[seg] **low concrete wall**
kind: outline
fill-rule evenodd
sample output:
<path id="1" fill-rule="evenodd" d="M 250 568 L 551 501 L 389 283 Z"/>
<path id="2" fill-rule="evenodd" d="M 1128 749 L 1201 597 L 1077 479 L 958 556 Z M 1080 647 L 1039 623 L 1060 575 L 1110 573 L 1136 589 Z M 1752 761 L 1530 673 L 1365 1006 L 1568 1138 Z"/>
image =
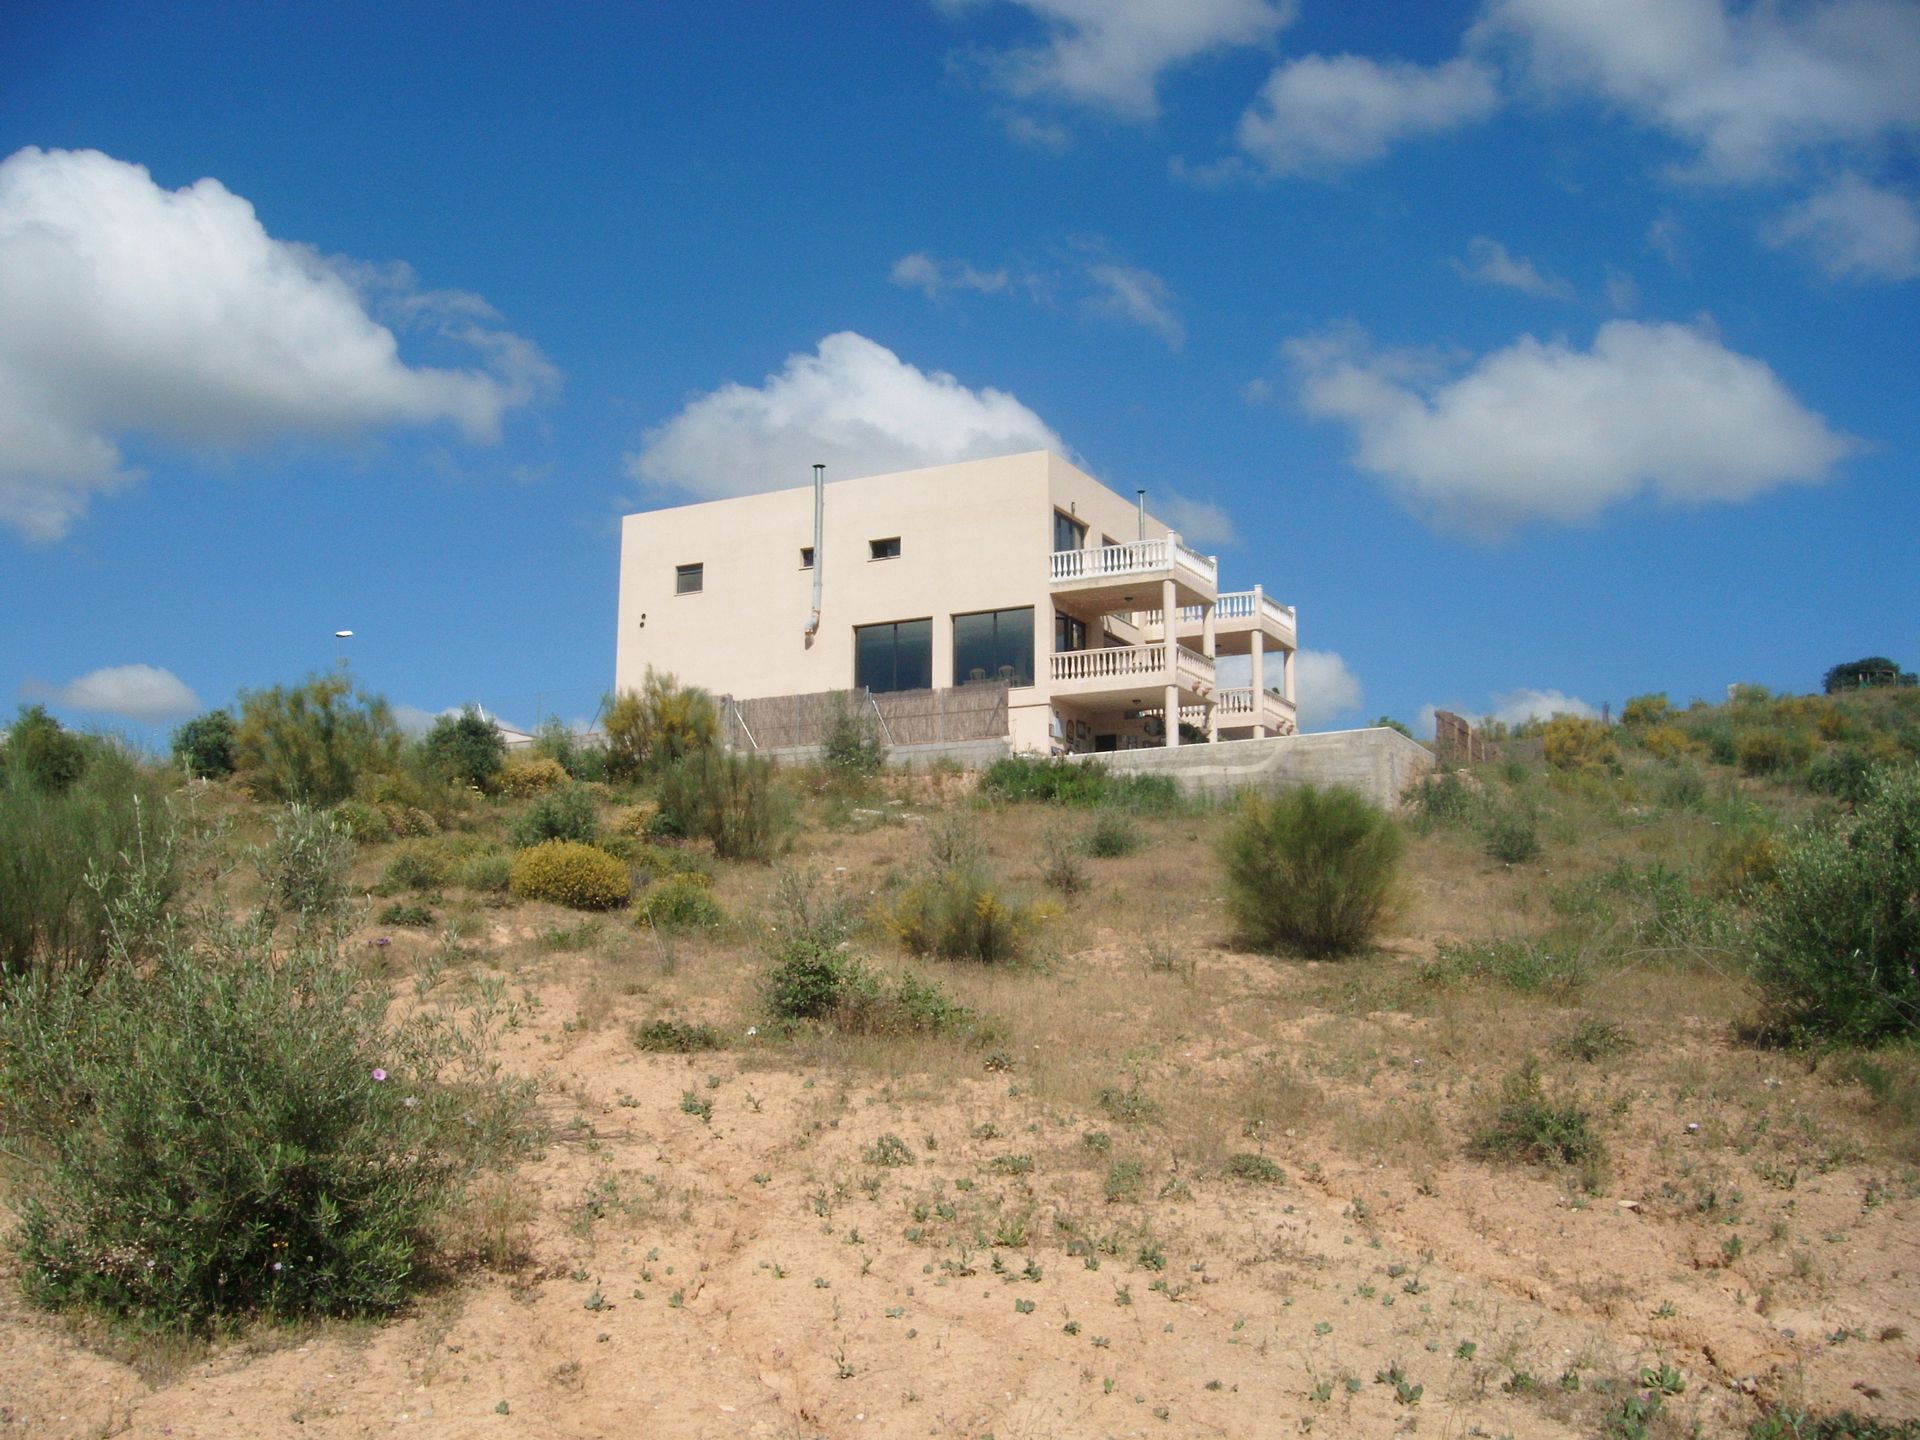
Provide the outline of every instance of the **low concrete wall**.
<path id="1" fill-rule="evenodd" d="M 1116 773 L 1168 774 L 1183 793 L 1226 796 L 1246 787 L 1269 790 L 1304 784 L 1348 786 L 1388 809 L 1397 806 L 1405 789 L 1433 768 L 1436 760 L 1429 750 L 1390 727 L 1185 745 L 1179 747 L 1133 750 L 1079 758 L 1101 761 Z"/>
<path id="2" fill-rule="evenodd" d="M 886 749 L 886 764 L 891 768 L 916 770 L 929 768 L 943 761 L 949 761 L 964 769 L 983 769 L 1011 753 L 1009 742 L 1004 738 L 894 745 Z M 783 764 L 806 764 L 819 762 L 824 754 L 821 746 L 777 747 L 740 753 L 759 754 Z"/>

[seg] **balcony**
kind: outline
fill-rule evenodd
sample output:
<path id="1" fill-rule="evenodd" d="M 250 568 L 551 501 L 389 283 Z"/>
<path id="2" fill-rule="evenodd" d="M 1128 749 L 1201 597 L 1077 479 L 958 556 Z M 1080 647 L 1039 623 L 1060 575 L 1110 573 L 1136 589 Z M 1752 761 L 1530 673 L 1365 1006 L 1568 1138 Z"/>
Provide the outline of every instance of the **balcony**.
<path id="1" fill-rule="evenodd" d="M 1164 701 L 1164 688 L 1170 684 L 1177 685 L 1185 698 L 1197 702 L 1212 692 L 1215 676 L 1213 661 L 1206 656 L 1183 646 L 1175 647 L 1173 666 L 1169 669 L 1164 645 L 1146 646 L 1119 646 L 1054 653 L 1050 658 L 1052 693 L 1056 698 L 1107 698 L 1129 703 L 1135 698 Z"/>
<path id="2" fill-rule="evenodd" d="M 1258 590 L 1221 593 L 1215 603 L 1216 652 L 1224 654 L 1250 654 L 1252 635 L 1257 631 L 1276 648 L 1290 649 L 1297 648 L 1297 621 L 1294 607 L 1282 605 Z M 1200 605 L 1188 604 L 1177 610 L 1178 636 L 1197 640 L 1202 635 L 1204 612 Z M 1160 609 L 1136 612 L 1135 619 L 1144 643 L 1150 643 L 1164 635 L 1164 615 Z"/>
<path id="3" fill-rule="evenodd" d="M 1250 730 L 1262 726 L 1268 735 L 1294 734 L 1297 728 L 1296 707 L 1275 690 L 1256 690 L 1253 686 L 1224 688 L 1214 692 L 1214 723 L 1218 731 Z"/>
<path id="4" fill-rule="evenodd" d="M 1217 590 L 1217 565 L 1213 558 L 1190 549 L 1175 534 L 1164 538 L 1088 549 L 1057 551 L 1051 555 L 1051 585 L 1055 596 L 1070 596 L 1097 609 L 1130 612 L 1149 601 L 1161 599 L 1161 583 L 1173 580 L 1178 600 L 1189 603 L 1212 599 Z"/>

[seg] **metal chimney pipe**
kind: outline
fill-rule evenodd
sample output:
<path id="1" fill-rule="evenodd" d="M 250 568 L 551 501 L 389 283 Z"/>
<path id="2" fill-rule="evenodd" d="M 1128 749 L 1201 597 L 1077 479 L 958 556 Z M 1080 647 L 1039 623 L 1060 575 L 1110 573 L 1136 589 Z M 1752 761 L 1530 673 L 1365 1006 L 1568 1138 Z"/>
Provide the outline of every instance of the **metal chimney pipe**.
<path id="1" fill-rule="evenodd" d="M 824 463 L 816 463 L 812 466 L 814 473 L 814 529 L 812 603 L 811 614 L 804 633 L 808 644 L 817 635 L 820 625 L 822 604 Z"/>

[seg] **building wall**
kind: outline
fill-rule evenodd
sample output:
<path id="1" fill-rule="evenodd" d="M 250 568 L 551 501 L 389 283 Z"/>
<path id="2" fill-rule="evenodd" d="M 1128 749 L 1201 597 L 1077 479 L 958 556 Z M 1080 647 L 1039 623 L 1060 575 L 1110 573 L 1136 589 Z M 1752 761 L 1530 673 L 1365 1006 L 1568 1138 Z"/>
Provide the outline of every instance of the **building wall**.
<path id="1" fill-rule="evenodd" d="M 882 476 L 828 482 L 825 486 L 821 624 L 810 645 L 805 635 L 815 572 L 801 567 L 801 548 L 813 544 L 813 486 L 628 515 L 623 521 L 615 680 L 618 689 L 637 688 L 649 665 L 686 683 L 745 699 L 849 688 L 854 680 L 854 627 L 875 623 L 931 619 L 933 685 L 953 684 L 952 615 L 1033 606 L 1036 686 L 1014 688 L 1009 697 L 1010 731 L 1016 748 L 1045 748 L 1050 731 L 1045 668 L 1054 643 L 1049 563 L 1055 506 L 1087 522 L 1089 545 L 1137 538 L 1136 506 L 1050 452 L 1041 451 Z M 676 566 L 702 564 L 704 585 L 698 594 L 675 594 Z M 870 541 L 898 536 L 898 558 L 871 560 Z M 1158 539 L 1167 527 L 1149 516 L 1146 534 Z"/>

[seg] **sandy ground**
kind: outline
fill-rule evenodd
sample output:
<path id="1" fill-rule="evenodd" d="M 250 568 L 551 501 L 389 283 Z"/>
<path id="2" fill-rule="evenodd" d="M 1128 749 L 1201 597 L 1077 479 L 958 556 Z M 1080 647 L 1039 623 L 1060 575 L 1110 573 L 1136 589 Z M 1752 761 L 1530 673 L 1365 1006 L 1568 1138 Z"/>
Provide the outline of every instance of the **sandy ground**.
<path id="1" fill-rule="evenodd" d="M 1310 1004 L 1314 976 L 1277 980 L 1274 962 L 1214 949 L 1185 984 L 1211 1000 L 1140 1065 L 1155 1093 L 1200 1108 L 1314 1071 L 1319 1101 L 1294 1124 L 1283 1101 L 1240 1142 L 1280 1167 L 1278 1182 L 1237 1179 L 1032 1080 L 1050 1067 L 1037 1047 L 991 1069 L 979 1054 L 921 1069 L 817 1057 L 750 1037 L 712 979 L 681 994 L 661 975 L 616 994 L 593 1024 L 573 1023 L 606 970 L 647 964 L 621 939 L 610 956 L 547 958 L 521 976 L 542 1002 L 503 1051 L 511 1069 L 538 1076 L 550 1139 L 511 1179 L 527 1205 L 525 1266 L 470 1275 L 392 1322 L 254 1336 L 153 1375 L 89 1347 L 70 1322 L 26 1309 L 7 1275 L 0 1282 L 0 1436 L 563 1436 L 970 1437 L 1389 1435 L 1568 1437 L 1610 1434 L 1604 1417 L 1670 1365 L 1665 1411 L 1648 1435 L 1742 1436 L 1766 1399 L 1901 1418 L 1920 1414 L 1920 1183 L 1886 1161 L 1797 1159 L 1776 1143 L 1807 1080 L 1774 1056 L 1729 1056 L 1718 1029 L 1681 1030 L 1654 1070 L 1616 1077 L 1634 1104 L 1610 1122 L 1618 1161 L 1603 1194 L 1587 1197 L 1563 1177 L 1471 1162 L 1456 1144 L 1391 1143 L 1397 1113 L 1456 1118 L 1475 1099 L 1446 1018 L 1391 1013 L 1340 1019 Z M 687 1057 L 640 1053 L 625 1034 L 629 1021 L 705 1009 L 732 1030 L 736 1049 Z M 1094 949 L 1002 986 L 1094 993 L 1113 960 Z M 1365 1040 L 1338 1065 L 1313 1058 L 1334 1023 Z M 1140 1186 L 1109 1199 L 1110 1166 L 1139 1158 Z M 1714 1101 L 1687 1084 L 1689 1050 L 1717 1077 Z M 882 1136 L 897 1137 L 912 1163 L 877 1164 Z"/>

